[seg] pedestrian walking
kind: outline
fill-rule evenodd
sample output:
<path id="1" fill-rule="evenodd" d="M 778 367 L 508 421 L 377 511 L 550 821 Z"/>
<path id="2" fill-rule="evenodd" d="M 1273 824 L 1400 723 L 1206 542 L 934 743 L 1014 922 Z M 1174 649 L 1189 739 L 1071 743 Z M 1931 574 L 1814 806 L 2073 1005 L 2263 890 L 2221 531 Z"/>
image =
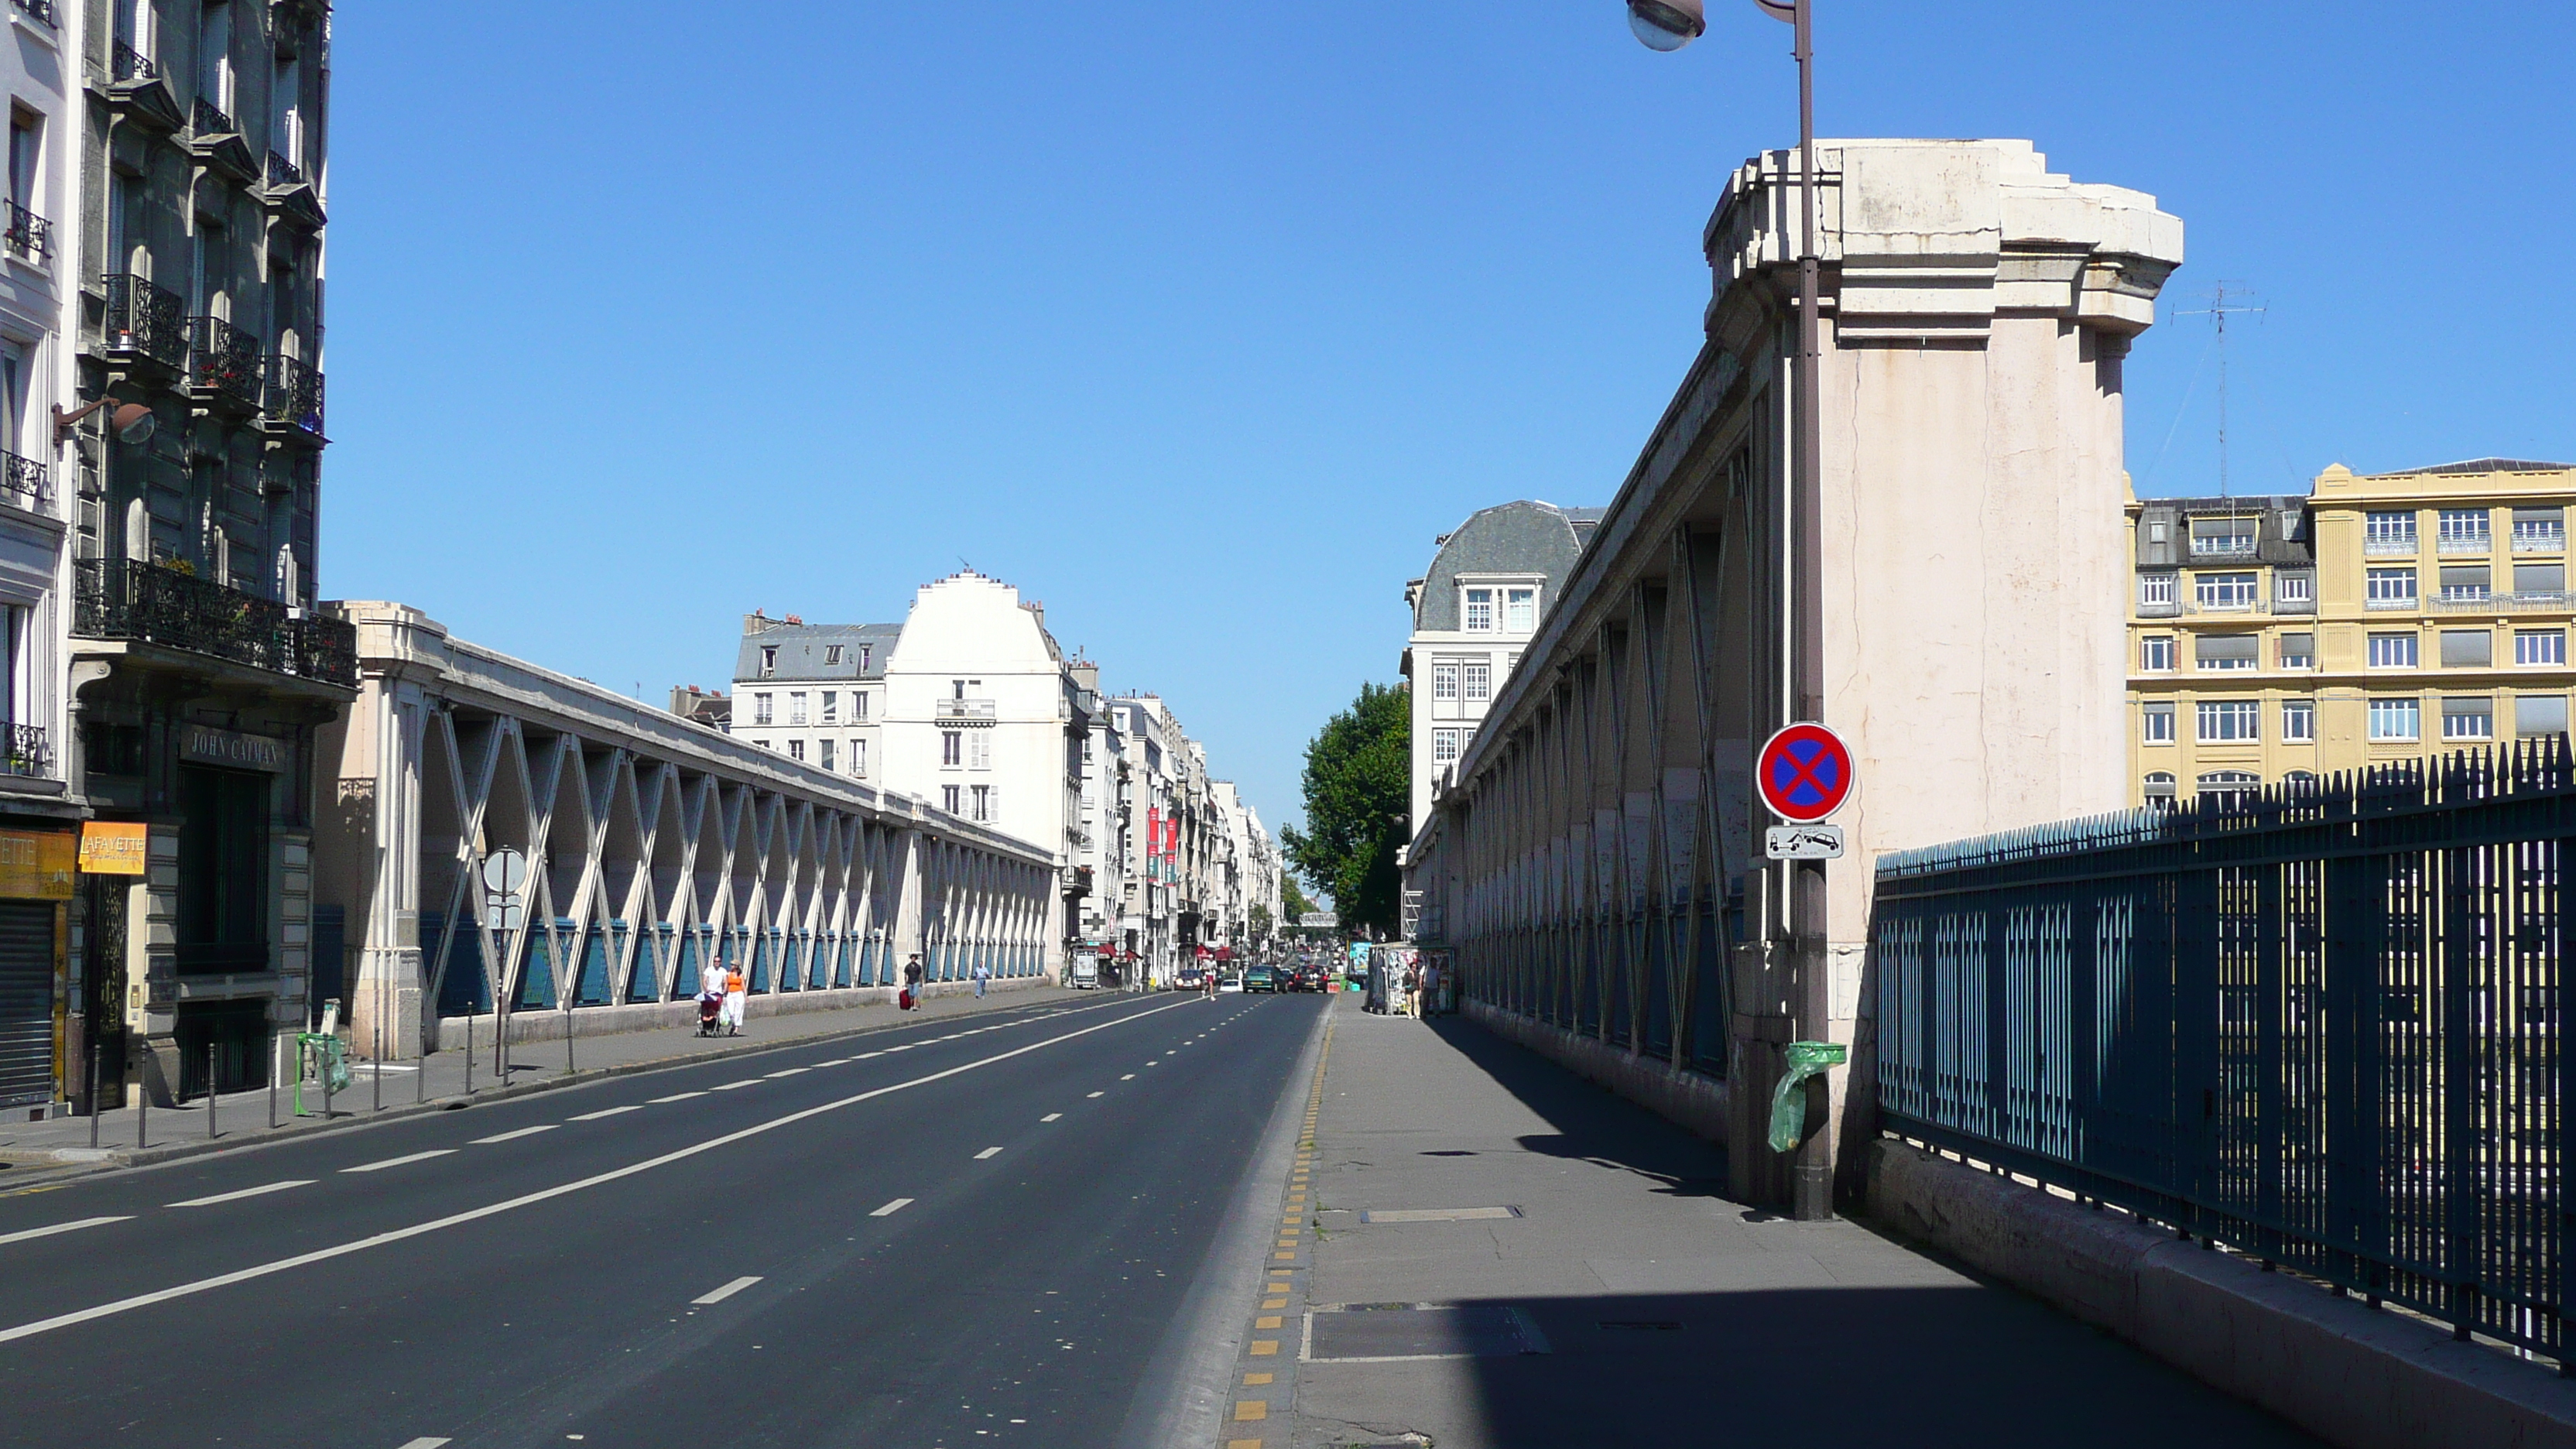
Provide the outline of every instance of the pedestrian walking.
<path id="1" fill-rule="evenodd" d="M 979 1000 L 986 996 L 986 987 L 992 973 L 987 964 L 979 962 L 974 969 L 973 975 L 975 994 Z"/>
<path id="2" fill-rule="evenodd" d="M 920 956 L 916 953 L 909 958 L 904 970 L 905 994 L 905 1009 L 917 1009 L 921 1004 L 921 990 L 924 980 L 924 971 Z"/>
<path id="3" fill-rule="evenodd" d="M 744 1022 L 747 997 L 747 982 L 738 965 L 728 968 L 723 983 L 725 994 L 723 1020 L 727 1028 L 727 1035 L 738 1035 Z"/>

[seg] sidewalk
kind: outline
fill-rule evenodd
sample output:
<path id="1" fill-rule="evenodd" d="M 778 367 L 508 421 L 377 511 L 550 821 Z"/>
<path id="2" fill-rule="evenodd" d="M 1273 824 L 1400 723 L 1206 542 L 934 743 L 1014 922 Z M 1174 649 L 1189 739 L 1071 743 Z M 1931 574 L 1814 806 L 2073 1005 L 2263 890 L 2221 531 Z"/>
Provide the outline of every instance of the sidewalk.
<path id="1" fill-rule="evenodd" d="M 1723 1151 L 1454 1016 L 1428 1023 L 1368 1015 L 1339 997 L 1315 1133 L 1311 1263 L 1278 1325 L 1296 1356 L 1293 1407 L 1221 1443 L 1297 1449 L 1425 1443 L 1445 1448 L 1683 1443 L 1989 1445 L 2081 1436 L 2088 1445 L 2282 1446 L 2316 1441 L 2012 1290 L 1992 1286 L 1848 1221 L 1796 1224 L 1725 1201 Z"/>
<path id="2" fill-rule="evenodd" d="M 274 1097 L 276 1130 L 270 1128 L 271 1094 L 267 1089 L 219 1096 L 210 1122 L 205 1099 L 140 1113 L 144 1139 L 138 1148 L 138 1110 L 132 1106 L 99 1114 L 95 1150 L 90 1117 L 0 1124 L 0 1190 L 99 1165 L 136 1165 L 418 1110 L 442 1110 L 464 1097 L 469 1073 L 463 1051 L 433 1053 L 424 1074 L 413 1062 L 385 1063 L 380 1081 L 371 1062 L 352 1061 L 350 1088 L 334 1094 L 328 1119 L 318 1081 L 303 1089 L 307 1116 L 295 1117 L 293 1085 L 281 1081 Z M 969 992 L 932 996 L 910 1015 L 879 1002 L 831 1010 L 751 1016 L 735 1038 L 701 1039 L 693 1025 L 576 1038 L 569 1075 L 563 1040 L 513 1043 L 506 1089 L 496 1080 L 491 1043 L 480 1043 L 470 1070 L 473 1101 L 489 1101 L 611 1075 L 887 1027 L 1032 1006 L 1113 999 L 1119 994 L 1039 985 L 994 990 L 980 1001 Z"/>

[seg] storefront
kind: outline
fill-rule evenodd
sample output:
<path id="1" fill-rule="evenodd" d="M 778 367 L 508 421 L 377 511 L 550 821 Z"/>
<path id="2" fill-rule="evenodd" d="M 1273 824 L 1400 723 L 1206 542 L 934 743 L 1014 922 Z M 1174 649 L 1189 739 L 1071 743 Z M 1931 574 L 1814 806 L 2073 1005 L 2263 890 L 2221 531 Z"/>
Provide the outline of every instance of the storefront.
<path id="1" fill-rule="evenodd" d="M 0 829 L 0 1110 L 42 1116 L 64 1097 L 70 991 L 68 944 L 69 904 L 74 895 L 78 835 L 69 829 Z"/>

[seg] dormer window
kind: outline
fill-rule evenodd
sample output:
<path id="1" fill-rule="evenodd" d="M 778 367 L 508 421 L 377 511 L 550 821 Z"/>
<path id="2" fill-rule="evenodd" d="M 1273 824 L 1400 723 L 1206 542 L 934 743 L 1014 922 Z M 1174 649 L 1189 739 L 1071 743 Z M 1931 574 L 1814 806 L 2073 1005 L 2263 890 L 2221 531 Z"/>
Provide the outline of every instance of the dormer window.
<path id="1" fill-rule="evenodd" d="M 1505 589 L 1505 627 L 1507 631 L 1527 634 L 1535 631 L 1535 623 L 1537 592 L 1536 588 L 1523 587 Z"/>
<path id="2" fill-rule="evenodd" d="M 759 677 L 766 678 L 774 676 L 776 665 L 777 650 L 775 646 L 763 646 L 760 651 Z"/>
<path id="3" fill-rule="evenodd" d="M 1478 587 L 1463 590 L 1462 627 L 1467 632 L 1491 632 L 1496 626 L 1496 589 Z"/>
<path id="4" fill-rule="evenodd" d="M 824 663 L 828 667 L 842 664 L 843 648 L 840 644 L 826 645 Z"/>

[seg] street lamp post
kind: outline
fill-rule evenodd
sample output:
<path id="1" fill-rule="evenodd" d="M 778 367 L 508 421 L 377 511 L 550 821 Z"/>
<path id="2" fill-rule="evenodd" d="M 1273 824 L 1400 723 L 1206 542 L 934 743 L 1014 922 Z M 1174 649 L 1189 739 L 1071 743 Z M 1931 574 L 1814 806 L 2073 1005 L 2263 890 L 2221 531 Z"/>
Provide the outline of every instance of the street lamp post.
<path id="1" fill-rule="evenodd" d="M 1796 348 L 1792 368 L 1791 614 L 1787 635 L 1793 719 L 1824 721 L 1821 565 L 1817 205 L 1815 181 L 1810 0 L 1754 0 L 1765 13 L 1794 26 L 1793 55 L 1798 69 L 1800 227 Z M 1812 859 L 1788 863 L 1790 946 L 1799 987 L 1798 1036 L 1823 1040 L 1829 1027 L 1826 862 Z M 1653 50 L 1675 51 L 1705 31 L 1703 0 L 1628 0 L 1632 30 Z M 1804 1136 L 1793 1160 L 1792 1215 L 1803 1222 L 1831 1216 L 1831 1141 L 1819 1129 Z"/>

